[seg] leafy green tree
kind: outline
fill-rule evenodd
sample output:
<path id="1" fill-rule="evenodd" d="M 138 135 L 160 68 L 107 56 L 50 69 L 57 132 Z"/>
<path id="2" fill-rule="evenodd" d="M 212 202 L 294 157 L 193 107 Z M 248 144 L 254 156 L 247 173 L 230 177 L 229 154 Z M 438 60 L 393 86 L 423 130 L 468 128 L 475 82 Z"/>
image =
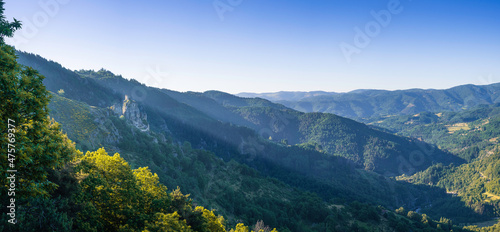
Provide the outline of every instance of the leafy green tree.
<path id="1" fill-rule="evenodd" d="M 181 192 L 178 186 L 177 189 L 171 192 L 170 195 L 171 199 L 170 212 L 178 212 L 182 219 L 186 220 L 187 224 L 195 231 L 210 231 L 207 229 L 208 225 L 207 220 L 203 216 L 203 212 L 199 211 L 193 210 L 192 205 L 192 201 L 189 197 L 189 194 L 185 195 Z"/>
<path id="2" fill-rule="evenodd" d="M 70 160 L 81 153 L 74 148 L 74 144 L 61 132 L 60 126 L 48 117 L 48 110 L 49 94 L 41 81 L 45 78 L 35 70 L 17 63 L 14 48 L 5 44 L 4 37 L 11 37 L 14 31 L 22 26 L 15 18 L 13 23 L 6 21 L 4 14 L 4 2 L 0 0 L 0 144 L 1 142 L 0 171 L 5 176 L 0 179 L 0 186 L 1 204 L 5 205 L 9 198 L 5 197 L 10 188 L 6 175 L 15 176 L 15 195 L 9 195 L 15 197 L 17 209 L 17 225 L 8 225 L 1 230 L 14 231 L 19 229 L 22 224 L 22 231 L 70 231 L 72 226 L 72 220 L 66 212 L 68 200 L 63 198 L 51 198 L 51 195 L 59 186 L 48 178 L 52 173 L 57 172 Z M 18 170 L 7 174 L 7 170 Z M 4 216 L 5 208 L 1 208 Z M 7 221 L 2 218 L 3 223 Z"/>
<path id="3" fill-rule="evenodd" d="M 102 148 L 94 152 L 88 152 L 81 159 L 81 163 L 79 167 L 82 178 L 81 186 L 82 190 L 80 198 L 80 202 L 89 202 L 88 208 L 95 208 L 99 213 L 99 218 L 97 223 L 102 225 L 105 231 L 117 231 L 121 226 L 126 225 L 132 228 L 142 228 L 144 220 L 146 220 L 140 201 L 142 197 L 140 189 L 137 185 L 133 172 L 127 162 L 117 154 L 110 156 Z M 87 215 L 80 214 L 80 221 L 85 221 Z"/>
<path id="4" fill-rule="evenodd" d="M 235 228 L 230 230 L 230 232 L 249 232 L 249 228 L 242 223 L 238 223 Z"/>
<path id="5" fill-rule="evenodd" d="M 213 211 L 208 210 L 201 206 L 197 206 L 194 211 L 201 212 L 202 212 L 202 215 L 206 220 L 208 224 L 208 228 L 210 232 L 226 232 L 225 227 L 225 222 L 223 217 L 221 216 L 216 216 Z"/>
<path id="6" fill-rule="evenodd" d="M 187 225 L 186 220 L 182 220 L 180 219 L 180 215 L 176 212 L 170 214 L 166 214 L 160 213 L 156 214 L 156 220 L 152 223 L 148 223 L 146 227 L 145 232 L 193 232 L 193 231 L 189 225 Z"/>
<path id="7" fill-rule="evenodd" d="M 420 221 L 422 220 L 422 216 L 419 214 L 413 211 L 409 211 L 407 215 L 407 217 L 415 221 Z"/>
<path id="8" fill-rule="evenodd" d="M 52 170 L 60 168 L 68 161 L 78 153 L 74 146 L 61 131 L 59 125 L 48 118 L 48 111 L 49 93 L 42 83 L 43 77 L 34 69 L 17 64 L 14 48 L 4 43 L 4 37 L 12 36 L 14 31 L 21 27 L 21 23 L 15 19 L 12 23 L 5 19 L 3 6 L 4 2 L 0 0 L 0 136 L 1 145 L 0 152 L 5 155 L 0 156 L 0 172 L 5 174 L 8 169 L 17 170 L 16 177 L 16 200 L 25 201 L 32 197 L 48 197 L 58 186 L 46 178 Z M 7 178 L 0 178 L 0 195 L 7 196 Z"/>
<path id="9" fill-rule="evenodd" d="M 399 208 L 394 211 L 398 214 L 402 215 L 406 215 L 407 214 L 405 209 L 402 207 Z"/>
<path id="10" fill-rule="evenodd" d="M 142 205 L 145 209 L 145 214 L 150 214 L 156 212 L 161 212 L 166 213 L 166 210 L 170 204 L 170 197 L 167 191 L 167 187 L 159 183 L 159 178 L 157 174 L 152 174 L 148 167 L 142 167 L 137 169 L 133 170 L 137 185 L 142 193 L 142 197 L 141 201 Z"/>

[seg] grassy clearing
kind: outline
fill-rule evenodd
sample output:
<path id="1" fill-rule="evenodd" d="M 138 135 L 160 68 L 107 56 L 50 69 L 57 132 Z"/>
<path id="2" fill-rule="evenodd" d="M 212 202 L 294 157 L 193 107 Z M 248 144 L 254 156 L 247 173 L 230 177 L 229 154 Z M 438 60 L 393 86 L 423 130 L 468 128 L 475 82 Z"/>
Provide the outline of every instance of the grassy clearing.
<path id="1" fill-rule="evenodd" d="M 446 125 L 446 127 L 448 131 L 448 133 L 453 133 L 460 130 L 470 130 L 470 128 L 468 124 L 466 123 L 455 123 L 457 124 L 450 125 Z"/>
<path id="2" fill-rule="evenodd" d="M 485 196 L 489 198 L 485 201 L 487 202 L 496 201 L 496 200 L 500 200 L 500 196 L 487 192 L 486 192 L 482 194 L 487 195 Z"/>

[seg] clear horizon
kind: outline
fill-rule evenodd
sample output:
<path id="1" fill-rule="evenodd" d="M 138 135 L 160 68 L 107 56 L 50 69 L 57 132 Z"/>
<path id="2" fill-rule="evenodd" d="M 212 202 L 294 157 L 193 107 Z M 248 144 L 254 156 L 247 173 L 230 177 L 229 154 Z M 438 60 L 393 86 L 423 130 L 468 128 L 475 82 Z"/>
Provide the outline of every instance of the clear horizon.
<path id="1" fill-rule="evenodd" d="M 127 79 L 135 79 L 147 85 L 181 91 L 197 91 L 218 90 L 234 94 L 244 92 L 263 93 L 285 91 L 312 91 L 345 92 L 360 89 L 376 89 L 393 90 L 419 88 L 424 89 L 444 89 L 465 84 L 484 85 L 500 81 L 500 30 L 500 1 L 456 1 L 452 4 L 427 0 L 415 1 L 408 0 L 366 1 L 321 1 L 314 4 L 297 1 L 276 1 L 271 3 L 259 0 L 162 1 L 158 0 L 136 1 L 99 1 L 45 0 L 39 1 L 5 0 L 7 20 L 14 18 L 23 21 L 23 29 L 6 41 L 20 50 L 37 54 L 54 61 L 72 70 L 104 68 Z"/>

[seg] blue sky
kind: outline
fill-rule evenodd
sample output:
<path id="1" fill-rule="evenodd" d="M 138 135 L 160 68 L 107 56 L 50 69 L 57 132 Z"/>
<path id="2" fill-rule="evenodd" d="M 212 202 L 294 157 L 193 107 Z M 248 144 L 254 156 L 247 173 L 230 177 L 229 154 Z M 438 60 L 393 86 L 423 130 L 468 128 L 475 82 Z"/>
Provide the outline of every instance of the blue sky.
<path id="1" fill-rule="evenodd" d="M 487 84 L 500 81 L 500 1 L 464 1 L 400 0 L 362 1 L 346 0 L 314 1 L 274 0 L 167 0 L 121 1 L 75 0 L 5 0 L 6 15 L 10 20 L 14 17 L 24 22 L 24 28 L 7 42 L 21 50 L 34 53 L 58 62 L 70 69 L 107 69 L 128 79 L 133 78 L 149 85 L 181 91 L 219 90 L 231 93 L 248 92 L 300 91 L 319 90 L 341 92 L 359 89 L 447 88 L 463 84 Z"/>

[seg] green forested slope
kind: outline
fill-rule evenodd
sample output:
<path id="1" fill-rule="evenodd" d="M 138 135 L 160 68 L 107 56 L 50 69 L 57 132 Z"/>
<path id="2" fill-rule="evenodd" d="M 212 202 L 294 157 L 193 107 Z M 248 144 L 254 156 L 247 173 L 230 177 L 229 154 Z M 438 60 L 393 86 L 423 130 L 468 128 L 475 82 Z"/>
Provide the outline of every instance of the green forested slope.
<path id="1" fill-rule="evenodd" d="M 144 133 L 131 127 L 126 120 L 114 116 L 109 118 L 108 126 L 116 127 L 119 132 L 121 139 L 111 146 L 119 149 L 122 156 L 130 162 L 132 167 L 148 166 L 152 170 L 157 173 L 160 181 L 170 189 L 174 189 L 177 185 L 192 195 L 195 202 L 226 216 L 227 224 L 234 224 L 236 220 L 242 220 L 248 224 L 252 224 L 259 220 L 263 220 L 266 224 L 286 230 L 297 231 L 312 230 L 323 231 L 324 227 L 335 228 L 340 231 L 349 230 L 351 226 L 365 228 L 408 228 L 413 224 L 423 228 L 427 227 L 415 222 L 407 221 L 389 212 L 383 214 L 385 210 L 364 204 L 352 203 L 345 203 L 340 199 L 327 203 L 313 194 L 309 194 L 291 188 L 277 180 L 267 178 L 250 168 L 233 161 L 226 163 L 209 152 L 193 149 L 189 143 L 185 143 L 181 146 L 174 144 L 172 140 L 166 139 L 162 141 L 162 137 L 154 133 Z M 365 183 L 366 196 L 370 195 L 374 202 L 385 197 L 376 194 L 382 186 L 378 186 L 386 181 L 377 184 L 377 175 L 350 173 L 351 185 L 341 178 L 334 184 L 340 186 L 352 186 L 352 192 L 360 190 L 359 185 Z M 60 108 L 70 109 L 77 108 L 84 109 L 82 113 L 86 112 L 84 107 L 74 107 L 73 104 L 81 105 L 58 96 L 54 96 L 58 103 Z M 73 127 L 79 127 L 79 123 L 93 122 L 95 120 L 80 121 L 70 117 L 59 117 Z M 355 213 L 355 223 L 348 227 L 345 220 L 352 220 L 351 212 Z M 58 117 L 58 112 L 53 112 L 54 116 Z M 343 196 L 337 192 L 336 197 Z M 349 172 L 347 168 L 341 172 Z M 278 215 L 288 215 L 283 217 Z"/>
<path id="2" fill-rule="evenodd" d="M 426 170 L 409 177 L 400 178 L 412 183 L 436 186 L 446 189 L 450 194 L 454 194 L 458 196 L 464 204 L 471 208 L 477 213 L 487 215 L 491 217 L 499 217 L 500 189 L 500 154 L 497 148 L 492 153 L 482 159 L 477 160 L 473 162 L 459 166 L 444 166 L 440 164 L 435 165 Z"/>
<path id="3" fill-rule="evenodd" d="M 421 139 L 425 141 L 436 145 L 469 161 L 475 158 L 483 156 L 499 142 L 500 130 L 500 108 L 498 104 L 492 105 L 484 105 L 460 112 L 445 112 L 435 113 L 423 112 L 415 115 L 407 116 L 397 116 L 381 118 L 373 118 L 369 124 L 375 126 L 387 129 L 401 135 Z"/>
<path id="4" fill-rule="evenodd" d="M 203 93 L 180 93 L 172 91 L 164 91 L 169 95 L 178 100 L 192 106 L 209 115 L 218 116 L 214 111 L 222 112 L 227 111 L 233 116 L 229 119 L 219 116 L 219 120 L 237 124 L 242 120 L 246 121 L 238 125 L 247 126 L 250 122 L 250 126 L 263 137 L 273 141 L 289 145 L 301 144 L 318 148 L 318 150 L 332 155 L 342 156 L 351 160 L 360 167 L 390 176 L 404 174 L 410 174 L 416 171 L 425 169 L 434 162 L 462 164 L 461 160 L 428 144 L 392 135 L 378 130 L 374 130 L 361 123 L 331 114 L 315 113 L 303 113 L 289 109 L 281 105 L 272 103 L 266 100 L 257 98 L 242 98 L 216 91 L 210 91 Z M 196 103 L 203 101 L 203 105 Z"/>
<path id="5" fill-rule="evenodd" d="M 128 81 L 105 70 L 95 71 L 79 71 L 80 79 L 89 80 L 88 83 L 102 85 L 94 95 L 126 95 L 143 104 L 148 112 L 153 130 L 159 131 L 168 128 L 173 134 L 191 142 L 197 147 L 201 141 L 194 141 L 186 131 L 184 125 L 188 126 L 218 140 L 222 140 L 233 145 L 236 149 L 249 143 L 241 142 L 254 132 L 238 127 L 243 126 L 251 128 L 266 139 L 270 137 L 276 142 L 283 142 L 290 145 L 299 144 L 320 145 L 326 153 L 345 157 L 353 161 L 360 167 L 388 175 L 399 175 L 403 173 L 409 174 L 424 169 L 434 162 L 451 163 L 461 163 L 460 159 L 434 148 L 430 148 L 426 145 L 370 129 L 363 125 L 344 118 L 333 115 L 304 114 L 270 102 L 262 99 L 246 99 L 215 91 L 207 92 L 202 94 L 194 93 L 179 93 L 147 87 L 135 81 Z M 40 67 L 58 67 L 52 62 L 44 61 L 33 55 L 20 52 L 20 61 L 27 65 L 34 65 Z M 42 68 L 47 73 L 41 72 L 51 80 L 61 79 L 49 68 Z M 205 138 L 204 142 L 210 147 L 204 147 L 216 152 L 215 144 L 207 141 L 213 138 Z M 418 154 L 418 162 L 412 162 L 409 154 Z M 118 101 L 107 101 L 108 107 Z M 216 150 L 220 154 L 225 154 L 229 151 Z M 57 92 L 59 87 L 53 87 L 51 91 Z M 75 85 L 67 88 L 77 89 L 79 85 Z M 217 120 L 238 126 L 231 125 L 218 122 Z M 71 97 L 65 89 L 65 96 Z M 58 81 L 46 81 L 49 83 Z M 92 104 L 90 100 L 86 103 Z"/>
<path id="6" fill-rule="evenodd" d="M 421 204 L 430 200 L 432 196 L 443 196 L 438 190 L 420 191 L 409 186 L 403 186 L 374 174 L 356 170 L 349 161 L 338 158 L 329 157 L 314 149 L 284 146 L 258 138 L 255 133 L 243 128 L 219 123 L 206 115 L 177 102 L 168 100 L 160 111 L 144 103 L 143 110 L 147 113 L 152 132 L 148 134 L 132 128 L 122 119 L 115 116 L 103 118 L 103 115 L 112 115 L 105 109 L 86 106 L 58 96 L 54 96 L 53 113 L 54 117 L 63 120 L 63 126 L 68 123 L 67 133 L 78 138 L 70 127 L 83 128 L 97 126 L 97 130 L 106 131 L 112 134 L 115 129 L 119 131 L 118 137 L 96 136 L 85 135 L 93 142 L 79 142 L 81 148 L 96 149 L 96 146 L 103 145 L 114 151 L 118 151 L 131 163 L 132 167 L 149 166 L 170 189 L 180 186 L 193 196 L 196 202 L 218 209 L 222 214 L 227 215 L 230 223 L 237 219 L 252 224 L 257 220 L 266 219 L 265 223 L 284 229 L 289 228 L 293 231 L 298 228 L 314 229 L 317 222 L 328 223 L 322 225 L 350 225 L 330 219 L 329 215 L 336 215 L 326 203 L 321 203 L 326 207 L 319 218 L 308 218 L 307 207 L 303 207 L 304 213 L 294 207 L 294 201 L 302 201 L 315 198 L 301 197 L 300 191 L 305 190 L 313 191 L 322 197 L 319 202 L 334 200 L 346 201 L 359 200 L 394 207 L 404 204 L 412 205 Z M 242 173 L 253 173 L 252 167 L 260 171 L 255 178 L 243 177 L 239 163 L 232 163 L 226 168 L 216 165 L 221 162 L 213 155 L 204 151 L 194 149 L 192 153 L 188 152 L 190 145 L 180 146 L 174 145 L 185 140 L 190 141 L 192 147 L 209 149 L 227 160 L 233 159 L 251 166 Z M 200 124 L 190 122 L 193 118 L 200 119 L 212 124 L 219 132 L 214 135 L 195 126 Z M 82 110 L 81 115 L 93 115 L 95 118 L 74 120 L 66 111 L 73 110 Z M 273 181 L 266 181 L 267 176 L 274 177 L 287 184 L 302 189 L 297 193 L 289 187 L 283 187 Z M 288 196 L 282 191 L 288 188 L 290 200 L 268 199 L 272 192 L 278 192 L 278 196 Z M 428 194 L 427 199 L 416 203 L 414 193 Z M 155 92 L 150 95 L 155 102 L 160 102 L 161 93 Z M 295 213 L 282 219 L 277 216 L 286 213 L 286 208 Z M 385 226 L 376 221 L 370 227 Z M 312 210 L 321 209 L 311 201 Z M 227 178 L 206 178 L 212 176 L 227 176 Z M 75 123 L 84 123 L 84 125 L 75 127 Z M 134 82 L 125 81 L 122 85 L 126 85 Z M 130 85 L 129 91 L 138 86 Z M 281 208 L 275 205 L 281 205 L 285 211 L 281 212 Z M 260 190 L 260 185 L 267 191 Z M 225 169 L 229 171 L 219 173 Z M 184 152 L 185 156 L 179 156 Z M 98 141 L 102 139 L 107 142 Z"/>
<path id="7" fill-rule="evenodd" d="M 25 231 L 75 231 L 223 231 L 234 226 L 236 231 L 246 231 L 242 224 L 233 225 L 241 220 L 250 225 L 262 219 L 267 224 L 284 231 L 433 231 L 453 229 L 449 220 L 432 221 L 429 217 L 410 211 L 398 210 L 396 215 L 388 209 L 404 205 L 408 210 L 432 204 L 435 199 L 444 200 L 449 199 L 444 192 L 436 188 L 400 183 L 376 173 L 358 169 L 353 161 L 340 157 L 325 154 L 317 144 L 288 145 L 260 137 L 261 132 L 219 121 L 201 110 L 175 100 L 159 90 L 117 77 L 104 70 L 78 72 L 78 77 L 57 69 L 61 66 L 29 54 L 18 53 L 25 64 L 35 64 L 46 77 L 47 89 L 60 92 L 62 96 L 54 95 L 51 107 L 53 117 L 61 121 L 63 130 L 78 142 L 78 148 L 89 151 L 83 155 L 66 139 L 57 126 L 51 126 L 46 118 L 48 100 L 42 96 L 48 95 L 41 83 L 42 77 L 33 70 L 15 65 L 14 50 L 2 43 L 2 103 L 2 122 L 10 116 L 5 112 L 22 112 L 19 122 L 26 120 L 19 132 L 26 133 L 22 159 L 25 170 L 32 170 L 35 175 L 23 177 L 26 194 L 19 202 L 19 221 Z M 122 104 L 125 95 L 138 104 L 138 120 L 146 113 L 149 131 L 136 128 L 133 120 L 116 115 L 109 107 Z M 317 131 L 319 136 L 330 129 L 331 120 L 345 124 L 342 118 L 322 118 L 313 114 L 313 122 L 304 126 L 306 130 Z M 278 110 L 275 105 L 255 99 L 239 106 L 240 99 L 234 98 L 225 105 L 238 108 L 255 107 L 259 110 L 265 109 Z M 223 226 L 222 220 L 210 211 L 195 206 L 200 204 L 226 216 L 228 226 Z M 178 185 L 193 195 L 194 203 L 178 190 L 168 193 L 166 189 L 175 189 Z M 109 156 L 100 146 L 122 154 Z M 2 127 L 2 141 L 8 141 L 8 135 Z M 25 89 L 41 91 L 35 97 Z M 316 128 L 315 120 L 327 123 Z M 347 126 L 340 129 L 366 130 Z M 7 191 L 7 185 L 3 182 L 1 191 Z M 37 215 L 48 215 L 36 221 Z M 2 196 L 2 204 L 9 200 Z M 10 226 L 3 220 L 1 226 Z M 375 207 L 378 203 L 385 207 Z M 28 120 L 35 115 L 33 122 Z M 18 79 L 19 75 L 28 77 Z"/>
<path id="8" fill-rule="evenodd" d="M 158 177 L 151 174 L 147 168 L 132 170 L 119 155 L 109 156 L 102 150 L 84 155 L 75 149 L 74 145 L 60 130 L 59 125 L 48 118 L 48 103 L 51 97 L 42 82 L 44 78 L 34 69 L 20 65 L 16 62 L 14 49 L 3 42 L 3 36 L 10 36 L 13 30 L 20 26 L 19 22 L 8 23 L 3 16 L 3 1 L 0 1 L 0 105 L 0 130 L 2 160 L 1 171 L 6 178 L 1 178 L 0 199 L 1 204 L 8 207 L 2 207 L 0 230 L 5 231 L 173 231 L 225 231 L 222 218 L 215 217 L 213 213 L 201 207 L 193 208 L 188 198 L 177 190 L 168 195 L 165 187 L 158 183 Z"/>
<path id="9" fill-rule="evenodd" d="M 19 51 L 16 51 L 17 61 L 21 64 L 34 68 L 43 75 L 50 73 L 50 78 L 45 78 L 43 82 L 47 89 L 48 90 L 55 93 L 62 89 L 65 96 L 71 99 L 88 103 L 90 105 L 104 107 L 109 106 L 111 102 L 117 101 L 121 99 L 121 96 L 117 95 L 96 83 L 91 79 L 82 78 L 74 72 L 63 67 L 58 63 L 52 61 L 48 61 L 44 58 L 38 55 L 28 53 Z"/>

